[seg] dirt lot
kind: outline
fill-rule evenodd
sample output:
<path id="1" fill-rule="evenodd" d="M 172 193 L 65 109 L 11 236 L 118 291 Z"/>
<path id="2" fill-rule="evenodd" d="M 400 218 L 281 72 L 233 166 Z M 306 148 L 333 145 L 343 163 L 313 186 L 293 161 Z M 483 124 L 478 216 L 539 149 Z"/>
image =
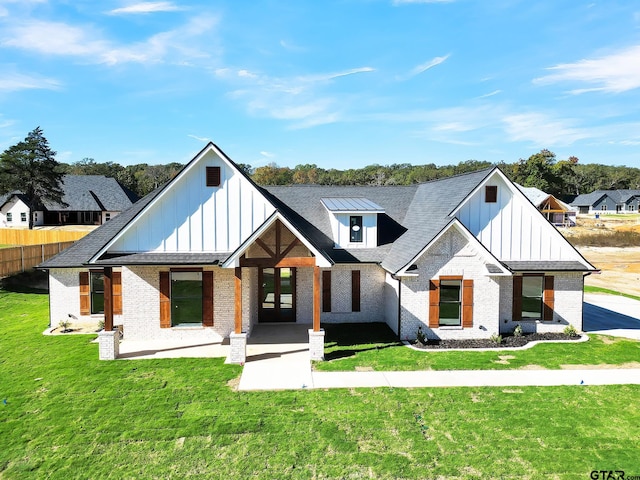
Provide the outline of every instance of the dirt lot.
<path id="1" fill-rule="evenodd" d="M 585 278 L 586 285 L 606 288 L 634 295 L 640 296 L 640 244 L 636 247 L 579 247 L 578 249 L 583 256 L 595 266 L 603 273 L 590 275 Z M 640 215 L 603 215 L 598 219 L 591 217 L 578 217 L 578 226 L 567 229 L 563 229 L 562 233 L 570 240 L 572 235 L 586 234 L 599 232 L 632 230 L 640 232 Z"/>

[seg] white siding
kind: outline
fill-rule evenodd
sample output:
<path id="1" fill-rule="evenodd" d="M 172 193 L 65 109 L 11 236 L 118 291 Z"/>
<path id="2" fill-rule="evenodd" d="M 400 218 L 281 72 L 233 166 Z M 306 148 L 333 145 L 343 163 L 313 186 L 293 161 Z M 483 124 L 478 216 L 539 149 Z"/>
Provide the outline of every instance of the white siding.
<path id="1" fill-rule="evenodd" d="M 330 212 L 332 231 L 335 243 L 337 248 L 375 248 L 377 245 L 377 213 L 371 213 L 361 212 L 355 213 L 335 213 Z M 354 243 L 350 242 L 350 216 L 362 216 L 362 242 Z"/>
<path id="2" fill-rule="evenodd" d="M 212 150 L 210 150 L 183 172 L 171 187 L 161 194 L 139 218 L 134 221 L 118 240 L 109 248 L 109 252 L 227 252 L 235 250 L 260 225 L 273 213 L 274 208 L 245 177 Z M 217 187 L 207 187 L 205 180 L 206 166 L 219 166 L 221 170 L 221 185 Z"/>
<path id="3" fill-rule="evenodd" d="M 385 321 L 391 330 L 397 335 L 398 333 L 398 317 L 399 285 L 398 281 L 392 277 L 390 273 L 386 273 L 383 296 L 384 296 L 384 305 Z M 402 338 L 407 337 L 401 332 Z"/>
<path id="4" fill-rule="evenodd" d="M 0 227 L 7 228 L 24 228 L 28 227 L 28 219 L 30 210 L 28 206 L 21 200 L 13 196 L 2 208 L 0 211 Z M 9 222 L 7 218 L 7 213 L 10 213 L 12 218 Z M 26 221 L 22 221 L 22 214 L 25 214 Z M 40 211 L 39 219 L 43 220 L 43 216 Z M 37 223 L 42 225 L 42 222 Z"/>
<path id="5" fill-rule="evenodd" d="M 512 191 L 505 181 L 496 172 L 486 185 L 494 185 L 498 187 L 498 198 L 496 203 L 486 203 L 484 197 L 484 187 L 480 189 L 469 198 L 456 214 L 457 218 L 472 232 L 485 247 L 501 260 L 518 260 L 522 261 L 545 260 L 581 261 L 579 255 L 562 236 L 519 191 Z"/>

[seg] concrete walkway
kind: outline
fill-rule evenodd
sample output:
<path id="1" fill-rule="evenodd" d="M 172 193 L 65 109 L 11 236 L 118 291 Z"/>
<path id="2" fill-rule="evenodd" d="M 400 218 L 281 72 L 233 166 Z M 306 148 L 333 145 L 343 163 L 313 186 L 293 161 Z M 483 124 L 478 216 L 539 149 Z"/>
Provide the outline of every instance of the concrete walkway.
<path id="1" fill-rule="evenodd" d="M 621 296 L 617 296 L 604 294 L 585 294 L 584 299 L 584 321 L 583 330 L 589 333 L 618 336 L 640 340 L 640 301 Z"/>

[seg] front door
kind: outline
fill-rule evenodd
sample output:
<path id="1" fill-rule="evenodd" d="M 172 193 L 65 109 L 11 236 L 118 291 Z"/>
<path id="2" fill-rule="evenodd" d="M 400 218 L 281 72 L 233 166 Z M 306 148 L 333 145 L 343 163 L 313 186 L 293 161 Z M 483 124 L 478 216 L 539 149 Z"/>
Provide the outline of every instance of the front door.
<path id="1" fill-rule="evenodd" d="M 259 271 L 260 300 L 259 305 L 259 322 L 295 322 L 296 317 L 295 312 L 295 268 L 260 268 Z"/>

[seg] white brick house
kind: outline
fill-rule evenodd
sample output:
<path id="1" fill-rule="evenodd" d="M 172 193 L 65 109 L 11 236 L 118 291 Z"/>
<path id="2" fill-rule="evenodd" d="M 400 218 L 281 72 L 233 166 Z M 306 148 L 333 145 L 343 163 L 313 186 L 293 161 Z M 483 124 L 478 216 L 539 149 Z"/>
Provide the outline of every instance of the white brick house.
<path id="1" fill-rule="evenodd" d="M 304 185 L 263 188 L 253 184 L 217 146 L 209 144 L 168 184 L 154 192 L 65 251 L 40 266 L 49 270 L 52 325 L 69 316 L 78 319 L 104 319 L 106 334 L 118 326 L 127 339 L 231 341 L 233 361 L 241 361 L 246 336 L 257 323 L 309 324 L 312 352 L 321 357 L 322 323 L 359 323 L 386 322 L 400 338 L 415 338 L 419 327 L 431 338 L 489 338 L 492 334 L 510 332 L 519 323 L 525 331 L 560 331 L 569 324 L 581 331 L 583 275 L 595 270 L 556 230 L 514 184 L 495 168 L 412 186 L 369 187 Z"/>

